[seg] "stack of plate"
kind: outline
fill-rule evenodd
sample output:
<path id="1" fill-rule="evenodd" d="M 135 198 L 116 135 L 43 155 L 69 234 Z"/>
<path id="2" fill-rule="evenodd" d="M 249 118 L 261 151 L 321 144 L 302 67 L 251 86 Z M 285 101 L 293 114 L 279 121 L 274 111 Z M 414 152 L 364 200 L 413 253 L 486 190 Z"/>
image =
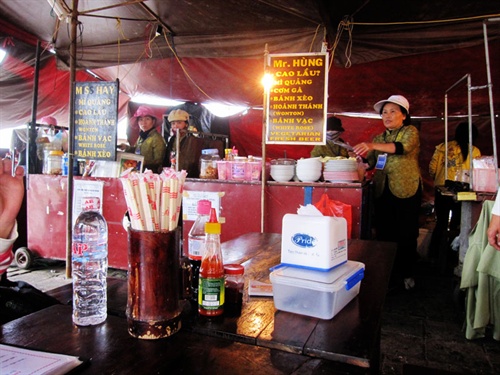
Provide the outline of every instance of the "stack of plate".
<path id="1" fill-rule="evenodd" d="M 326 161 L 323 174 L 324 180 L 332 182 L 348 182 L 359 181 L 359 175 L 357 169 L 357 161 L 354 159 L 336 159 Z"/>
<path id="2" fill-rule="evenodd" d="M 322 161 L 318 158 L 307 158 L 303 159 L 298 159 L 296 167 L 296 175 L 299 180 L 303 182 L 314 182 L 319 180 L 321 176 L 322 170 Z"/>

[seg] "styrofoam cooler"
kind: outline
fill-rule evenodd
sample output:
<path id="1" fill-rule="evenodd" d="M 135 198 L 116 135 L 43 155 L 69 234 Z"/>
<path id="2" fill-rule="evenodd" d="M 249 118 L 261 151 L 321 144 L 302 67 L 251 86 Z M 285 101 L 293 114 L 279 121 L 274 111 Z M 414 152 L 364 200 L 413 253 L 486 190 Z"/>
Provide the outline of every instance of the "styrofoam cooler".
<path id="1" fill-rule="evenodd" d="M 359 294 L 365 267 L 364 263 L 353 261 L 347 262 L 327 272 L 287 266 L 278 267 L 271 272 L 270 277 L 273 287 L 273 299 L 275 307 L 279 310 L 324 319 L 331 319 Z"/>

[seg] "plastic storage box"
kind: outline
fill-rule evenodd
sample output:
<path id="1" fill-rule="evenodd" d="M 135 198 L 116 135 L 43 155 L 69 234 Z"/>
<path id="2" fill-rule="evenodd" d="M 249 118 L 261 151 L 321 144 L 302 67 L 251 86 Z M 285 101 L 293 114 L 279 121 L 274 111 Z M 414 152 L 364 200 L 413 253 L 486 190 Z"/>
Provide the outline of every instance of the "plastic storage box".
<path id="1" fill-rule="evenodd" d="M 324 319 L 331 319 L 349 303 L 352 299 L 358 295 L 365 268 L 364 263 L 353 261 L 349 261 L 327 272 L 311 270 L 287 266 L 280 267 L 271 272 L 270 277 L 273 287 L 273 298 L 275 307 L 279 310 Z"/>

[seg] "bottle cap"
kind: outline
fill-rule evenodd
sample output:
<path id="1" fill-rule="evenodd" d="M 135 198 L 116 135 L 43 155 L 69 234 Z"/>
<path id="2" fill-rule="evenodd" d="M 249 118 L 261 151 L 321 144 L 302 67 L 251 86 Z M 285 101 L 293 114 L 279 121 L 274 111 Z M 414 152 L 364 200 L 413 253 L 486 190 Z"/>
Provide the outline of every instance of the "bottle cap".
<path id="1" fill-rule="evenodd" d="M 197 214 L 202 215 L 209 215 L 210 213 L 211 205 L 211 201 L 207 200 L 199 200 L 197 204 Z"/>
<path id="2" fill-rule="evenodd" d="M 240 264 L 225 264 L 224 266 L 224 270 L 225 274 L 234 275 L 243 275 L 244 273 L 244 266 L 243 266 Z"/>
<path id="3" fill-rule="evenodd" d="M 210 234 L 220 234 L 221 232 L 221 226 L 219 222 L 218 224 L 216 212 L 215 208 L 211 208 L 210 211 L 210 216 L 209 220 L 205 225 L 205 233 Z"/>

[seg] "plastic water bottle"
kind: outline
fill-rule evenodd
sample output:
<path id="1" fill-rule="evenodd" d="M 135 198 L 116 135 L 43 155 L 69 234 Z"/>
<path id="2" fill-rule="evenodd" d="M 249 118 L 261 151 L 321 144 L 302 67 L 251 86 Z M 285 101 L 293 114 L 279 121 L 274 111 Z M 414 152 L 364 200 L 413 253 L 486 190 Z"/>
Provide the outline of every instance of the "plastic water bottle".
<path id="1" fill-rule="evenodd" d="M 205 225 L 205 251 L 202 258 L 199 275 L 198 311 L 200 315 L 208 317 L 214 317 L 222 315 L 224 311 L 225 291 L 225 281 L 224 268 L 220 241 L 221 225 L 217 220 L 215 208 L 211 208 L 209 221 Z"/>
<path id="2" fill-rule="evenodd" d="M 201 264 L 201 260 L 204 252 L 205 244 L 205 225 L 208 221 L 211 208 L 211 202 L 208 200 L 199 200 L 197 204 L 197 217 L 188 235 L 188 256 L 192 269 L 192 287 L 194 300 L 197 301 L 199 271 Z"/>
<path id="3" fill-rule="evenodd" d="M 108 263 L 108 230 L 106 221 L 99 211 L 100 202 L 98 198 L 84 198 L 82 204 L 82 211 L 78 217 L 73 229 L 72 244 L 72 267 L 73 289 L 73 323 L 80 326 L 95 325 L 105 322 L 107 315 L 107 280 L 106 282 Z"/>

